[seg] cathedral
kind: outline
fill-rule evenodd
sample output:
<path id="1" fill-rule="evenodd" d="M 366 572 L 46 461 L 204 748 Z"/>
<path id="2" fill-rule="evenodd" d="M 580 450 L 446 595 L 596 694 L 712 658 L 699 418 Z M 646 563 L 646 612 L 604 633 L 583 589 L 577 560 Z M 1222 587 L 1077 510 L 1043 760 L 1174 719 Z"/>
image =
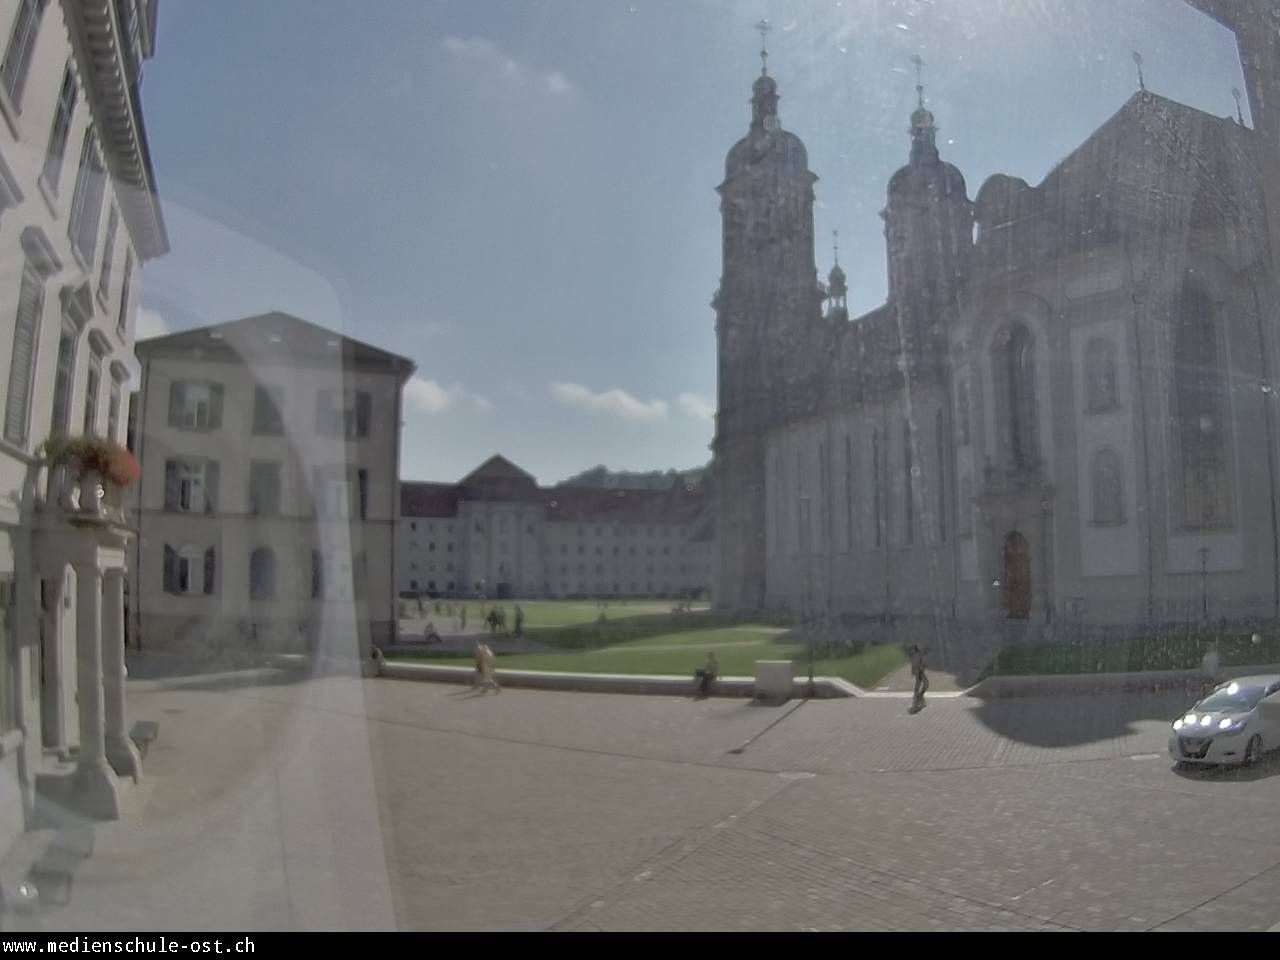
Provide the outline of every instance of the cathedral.
<path id="1" fill-rule="evenodd" d="M 752 88 L 750 128 L 727 154 L 721 197 L 724 269 L 714 302 L 718 355 L 718 412 L 714 448 L 720 556 L 717 605 L 843 624 L 869 639 L 920 638 L 932 645 L 962 642 L 992 649 L 1018 640 L 1274 624 L 1280 614 L 1280 555 L 1276 511 L 1277 280 L 1266 217 L 1260 138 L 1238 118 L 1216 117 L 1141 89 L 1036 185 L 1003 173 L 989 177 L 971 198 L 963 173 L 941 156 L 922 88 L 910 120 L 906 163 L 889 179 L 883 216 L 888 266 L 888 302 L 861 317 L 848 315 L 846 277 L 837 262 L 823 285 L 815 267 L 814 182 L 803 141 L 780 125 L 778 86 L 766 63 Z"/>

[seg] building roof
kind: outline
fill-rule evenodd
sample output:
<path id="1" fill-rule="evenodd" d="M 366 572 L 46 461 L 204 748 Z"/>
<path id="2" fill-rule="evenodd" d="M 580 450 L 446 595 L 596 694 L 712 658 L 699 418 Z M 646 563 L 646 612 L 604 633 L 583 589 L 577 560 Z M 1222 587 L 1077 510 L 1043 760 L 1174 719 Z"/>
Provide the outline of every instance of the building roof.
<path id="1" fill-rule="evenodd" d="M 530 474 L 500 454 L 495 454 L 461 480 L 460 484 L 470 484 L 496 480 L 521 480 L 536 483 L 535 478 Z"/>
<path id="2" fill-rule="evenodd" d="M 406 517 L 447 518 L 456 516 L 457 510 L 459 488 L 455 484 L 404 481 L 400 485 L 401 514 Z"/>
<path id="3" fill-rule="evenodd" d="M 145 358 L 161 355 L 234 363 L 259 363 L 268 362 L 286 365 L 327 367 L 338 361 L 347 367 L 397 373 L 402 379 L 407 379 L 417 367 L 410 359 L 381 349 L 280 311 L 257 315 L 138 341 L 135 349 L 139 356 Z"/>
<path id="4" fill-rule="evenodd" d="M 700 516 L 709 497 L 707 484 L 680 485 L 665 489 L 582 488 L 565 486 L 539 487 L 534 477 L 501 455 L 494 455 L 456 484 L 408 481 L 401 481 L 401 514 L 405 517 L 456 517 L 459 503 L 466 501 L 492 501 L 534 504 L 544 507 L 548 522 L 622 522 L 634 524 L 691 524 Z"/>
<path id="5" fill-rule="evenodd" d="M 707 497 L 701 487 L 662 490 L 591 489 L 558 487 L 544 492 L 547 504 L 547 520 L 551 522 L 619 522 L 639 524 L 689 524 L 696 520 Z"/>

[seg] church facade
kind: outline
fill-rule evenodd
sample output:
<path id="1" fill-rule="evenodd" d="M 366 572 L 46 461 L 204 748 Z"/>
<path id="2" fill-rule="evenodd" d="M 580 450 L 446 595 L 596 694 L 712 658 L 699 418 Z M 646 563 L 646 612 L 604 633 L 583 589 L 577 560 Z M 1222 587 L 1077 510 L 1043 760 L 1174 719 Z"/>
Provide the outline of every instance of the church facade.
<path id="1" fill-rule="evenodd" d="M 963 174 L 938 154 L 935 121 L 922 96 L 911 118 L 908 160 L 888 183 L 884 220 L 889 272 L 888 302 L 863 316 L 848 316 L 846 278 L 837 263 L 824 286 L 817 278 L 813 231 L 814 176 L 802 141 L 779 125 L 777 82 L 764 70 L 753 86 L 751 127 L 729 153 L 720 192 L 723 221 L 723 275 L 715 300 L 719 406 L 715 447 L 722 606 L 830 619 L 944 644 L 965 635 L 986 646 L 1086 630 L 1116 632 L 1272 622 L 1280 615 L 1280 541 L 1277 536 L 1276 290 L 1255 132 L 1236 120 L 1218 118 L 1141 89 L 1035 187 L 1010 175 L 992 175 L 971 200 Z"/>

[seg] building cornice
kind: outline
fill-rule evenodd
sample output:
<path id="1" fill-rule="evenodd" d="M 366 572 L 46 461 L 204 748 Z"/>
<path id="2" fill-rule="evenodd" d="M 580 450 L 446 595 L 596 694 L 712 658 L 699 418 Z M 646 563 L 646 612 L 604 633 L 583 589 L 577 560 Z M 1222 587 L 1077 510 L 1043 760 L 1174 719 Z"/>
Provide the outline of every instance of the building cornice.
<path id="1" fill-rule="evenodd" d="M 80 74 L 102 143 L 107 165 L 117 189 L 121 209 L 128 223 L 140 259 L 147 260 L 168 252 L 169 242 L 155 186 L 153 169 L 136 85 L 130 82 L 125 43 L 113 0 L 61 0 L 72 44 L 80 66 Z"/>

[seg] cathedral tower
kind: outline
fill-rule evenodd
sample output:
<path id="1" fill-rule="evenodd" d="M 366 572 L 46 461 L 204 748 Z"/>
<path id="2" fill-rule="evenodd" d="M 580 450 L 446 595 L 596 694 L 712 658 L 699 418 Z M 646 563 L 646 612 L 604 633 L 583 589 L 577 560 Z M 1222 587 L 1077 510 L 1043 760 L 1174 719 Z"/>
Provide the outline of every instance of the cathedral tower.
<path id="1" fill-rule="evenodd" d="M 762 70 L 753 87 L 750 131 L 727 153 L 725 179 L 719 188 L 723 226 L 723 275 L 715 300 L 718 359 L 718 413 L 714 445 L 721 563 L 717 605 L 732 609 L 759 609 L 765 601 L 765 473 L 763 434 L 780 408 L 785 389 L 784 362 L 808 323 L 820 317 L 821 301 L 815 264 L 813 214 L 815 175 L 808 170 L 807 152 L 799 137 L 782 129 L 779 121 L 777 84 L 767 71 L 767 50 L 761 47 Z M 761 22 L 762 36 L 768 32 L 768 23 Z"/>

